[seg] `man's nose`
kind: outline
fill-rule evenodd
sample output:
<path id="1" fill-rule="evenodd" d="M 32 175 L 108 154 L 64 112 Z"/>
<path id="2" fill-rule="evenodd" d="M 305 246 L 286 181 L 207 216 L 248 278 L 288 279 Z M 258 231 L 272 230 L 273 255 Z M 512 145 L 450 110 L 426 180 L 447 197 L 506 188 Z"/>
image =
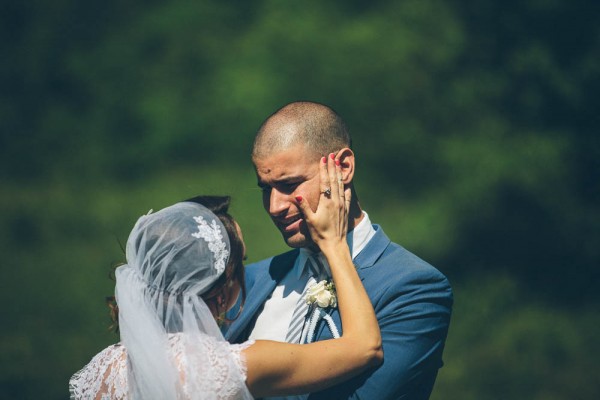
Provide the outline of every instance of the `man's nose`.
<path id="1" fill-rule="evenodd" d="M 273 188 L 270 193 L 269 206 L 269 214 L 272 216 L 278 216 L 284 213 L 289 207 L 289 202 L 288 195 L 284 194 Z"/>

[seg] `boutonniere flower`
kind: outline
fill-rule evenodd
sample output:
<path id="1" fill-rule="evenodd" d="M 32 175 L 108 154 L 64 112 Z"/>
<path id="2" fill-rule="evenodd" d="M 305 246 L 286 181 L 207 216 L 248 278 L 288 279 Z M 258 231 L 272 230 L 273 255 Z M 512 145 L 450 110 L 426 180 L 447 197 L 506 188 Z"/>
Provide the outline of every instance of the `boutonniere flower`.
<path id="1" fill-rule="evenodd" d="M 337 307 L 337 300 L 334 283 L 323 280 L 310 287 L 307 291 L 305 299 L 308 305 L 312 305 L 316 303 L 320 308 Z"/>
<path id="2" fill-rule="evenodd" d="M 300 343 L 310 343 L 314 340 L 317 324 L 321 319 L 325 320 L 334 338 L 339 338 L 340 336 L 339 332 L 332 318 L 324 309 L 337 307 L 337 300 L 334 283 L 323 280 L 310 287 L 307 291 L 305 298 L 307 304 L 312 307 L 315 303 L 318 307 L 314 307 L 308 319 L 308 329 L 304 332 Z"/>

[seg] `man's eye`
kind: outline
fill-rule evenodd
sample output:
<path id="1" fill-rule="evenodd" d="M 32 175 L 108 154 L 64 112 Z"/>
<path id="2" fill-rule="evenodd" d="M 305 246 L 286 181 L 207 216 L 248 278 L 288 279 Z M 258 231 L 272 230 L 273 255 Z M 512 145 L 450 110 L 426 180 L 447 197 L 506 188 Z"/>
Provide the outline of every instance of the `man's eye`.
<path id="1" fill-rule="evenodd" d="M 279 185 L 278 189 L 283 192 L 286 193 L 290 193 L 294 191 L 298 185 L 297 183 L 283 183 Z"/>

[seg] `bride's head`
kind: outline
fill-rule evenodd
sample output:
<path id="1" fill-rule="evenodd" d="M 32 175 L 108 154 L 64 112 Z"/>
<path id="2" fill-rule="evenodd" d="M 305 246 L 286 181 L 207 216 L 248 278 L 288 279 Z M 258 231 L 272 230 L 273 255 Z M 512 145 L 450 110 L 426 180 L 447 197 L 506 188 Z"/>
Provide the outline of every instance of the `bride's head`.
<path id="1" fill-rule="evenodd" d="M 228 212 L 230 201 L 230 196 L 198 196 L 185 201 L 203 205 L 216 215 L 226 230 L 230 245 L 230 255 L 224 272 L 217 280 L 209 290 L 205 292 L 202 296 L 216 318 L 223 320 L 223 314 L 231 308 L 237 301 L 240 294 L 242 295 L 239 311 L 241 312 L 246 296 L 246 290 L 244 280 L 244 267 L 243 262 L 246 258 L 246 250 L 240 226 Z"/>
<path id="2" fill-rule="evenodd" d="M 130 235 L 127 244 L 127 264 L 117 271 L 117 302 L 123 314 L 122 298 L 128 299 L 120 288 L 141 293 L 146 304 L 150 304 L 167 331 L 177 331 L 182 328 L 184 303 L 192 303 L 201 298 L 215 318 L 220 319 L 225 312 L 235 304 L 241 291 L 243 304 L 245 296 L 243 259 L 245 250 L 239 226 L 228 212 L 229 197 L 199 196 L 163 209 L 155 213 L 150 213 L 139 218 Z M 129 310 L 138 310 L 137 306 L 129 304 Z"/>

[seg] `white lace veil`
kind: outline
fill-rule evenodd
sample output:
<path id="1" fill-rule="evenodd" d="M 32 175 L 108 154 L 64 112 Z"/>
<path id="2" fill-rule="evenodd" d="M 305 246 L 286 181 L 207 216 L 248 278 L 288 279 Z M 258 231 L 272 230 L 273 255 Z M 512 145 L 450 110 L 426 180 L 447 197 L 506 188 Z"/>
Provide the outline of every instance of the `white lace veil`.
<path id="1" fill-rule="evenodd" d="M 230 246 L 226 230 L 220 220 L 206 208 L 193 202 L 182 202 L 157 212 L 142 216 L 135 225 L 128 239 L 126 250 L 127 263 L 116 270 L 116 298 L 119 308 L 119 324 L 122 341 L 127 350 L 130 371 L 128 377 L 130 399 L 176 399 L 190 396 L 195 399 L 230 398 L 252 398 L 245 386 L 243 373 L 228 344 L 224 339 L 209 309 L 201 297 L 222 274 L 228 261 Z M 174 354 L 168 342 L 175 334 L 183 345 L 182 351 Z M 227 397 L 223 389 L 238 393 L 232 397 Z"/>

